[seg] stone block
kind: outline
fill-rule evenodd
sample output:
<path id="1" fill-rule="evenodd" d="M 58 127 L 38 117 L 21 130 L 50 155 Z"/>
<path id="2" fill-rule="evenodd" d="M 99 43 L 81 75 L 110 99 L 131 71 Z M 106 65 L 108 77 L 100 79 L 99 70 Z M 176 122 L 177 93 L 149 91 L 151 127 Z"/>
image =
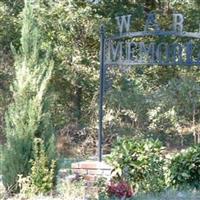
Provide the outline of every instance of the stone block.
<path id="1" fill-rule="evenodd" d="M 111 176 L 111 170 L 103 170 L 103 176 Z"/>
<path id="2" fill-rule="evenodd" d="M 94 175 L 86 175 L 82 177 L 85 178 L 83 179 L 89 182 L 93 182 L 97 180 L 97 177 Z"/>
<path id="3" fill-rule="evenodd" d="M 76 174 L 83 175 L 89 174 L 88 173 L 87 169 L 84 169 L 80 168 L 78 169 L 72 169 L 72 172 Z"/>
<path id="4" fill-rule="evenodd" d="M 103 173 L 103 171 L 99 169 L 91 169 L 93 170 L 88 170 L 88 174 L 91 175 L 102 175 Z"/>

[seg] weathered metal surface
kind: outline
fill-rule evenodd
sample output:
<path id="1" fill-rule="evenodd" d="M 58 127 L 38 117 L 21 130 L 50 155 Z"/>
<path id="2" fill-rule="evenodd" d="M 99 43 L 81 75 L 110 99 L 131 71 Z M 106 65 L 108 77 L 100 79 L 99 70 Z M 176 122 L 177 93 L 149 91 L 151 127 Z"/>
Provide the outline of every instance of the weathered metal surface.
<path id="1" fill-rule="evenodd" d="M 198 32 L 181 32 L 169 31 L 165 31 L 159 30 L 161 31 L 149 32 L 144 31 L 134 32 L 125 32 L 121 34 L 117 34 L 112 36 L 106 39 L 115 40 L 117 40 L 136 37 L 140 37 L 155 36 L 169 36 L 184 37 L 200 39 L 200 33 Z"/>
<path id="2" fill-rule="evenodd" d="M 105 64 L 104 66 L 105 58 L 105 30 L 103 24 L 100 29 L 100 86 L 99 93 L 100 91 L 99 100 L 99 125 L 98 142 L 98 159 L 101 163 L 102 159 L 102 155 L 103 131 L 103 107 L 104 101 L 104 91 L 105 83 L 104 85 L 105 77 Z"/>
<path id="3" fill-rule="evenodd" d="M 193 40 L 200 39 L 200 32 L 188 32 L 184 31 L 184 18 L 182 14 L 172 14 L 172 21 L 171 30 L 161 30 L 160 26 L 157 21 L 155 13 L 149 13 L 144 27 L 144 31 L 135 32 L 131 32 L 131 15 L 116 17 L 117 25 L 120 33 L 106 38 L 105 64 L 108 65 L 128 66 L 141 65 L 164 65 L 173 66 L 177 65 L 184 66 L 195 66 L 200 65 L 200 51 L 199 46 L 196 46 L 196 42 L 191 42 L 192 38 Z M 141 42 L 127 41 L 139 37 L 145 38 L 154 36 L 161 37 L 163 38 L 171 36 L 178 38 L 189 38 L 188 42 L 183 44 L 181 43 L 174 42 L 170 44 L 165 42 L 157 43 L 153 42 L 147 43 Z"/>
<path id="4" fill-rule="evenodd" d="M 200 57 L 199 46 L 194 43 L 190 41 L 186 43 L 180 43 L 172 42 L 174 43 L 160 42 L 161 43 L 150 42 L 146 43 L 142 42 L 132 42 L 122 41 L 114 42 L 111 40 L 107 40 L 106 45 L 107 49 L 106 47 L 105 65 L 161 65 L 161 66 L 165 65 L 176 66 L 174 65 L 189 66 L 195 66 L 200 65 Z"/>

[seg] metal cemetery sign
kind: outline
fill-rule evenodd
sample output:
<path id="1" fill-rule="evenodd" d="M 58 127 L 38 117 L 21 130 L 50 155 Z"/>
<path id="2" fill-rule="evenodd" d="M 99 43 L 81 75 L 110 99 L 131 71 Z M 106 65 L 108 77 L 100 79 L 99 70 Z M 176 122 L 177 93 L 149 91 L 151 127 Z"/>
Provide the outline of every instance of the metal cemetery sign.
<path id="1" fill-rule="evenodd" d="M 100 61 L 100 89 L 99 122 L 99 138 L 98 151 L 99 161 L 103 160 L 102 159 L 103 131 L 103 102 L 104 98 L 105 76 L 107 66 L 131 66 L 148 65 L 178 66 L 200 66 L 200 50 L 199 46 L 196 42 L 197 39 L 200 39 L 200 32 L 184 32 L 184 18 L 182 14 L 177 13 L 172 15 L 172 20 L 171 25 L 169 30 L 162 30 L 160 25 L 157 21 L 156 15 L 153 13 L 149 13 L 147 17 L 143 31 L 135 32 L 131 32 L 131 26 L 132 16 L 130 15 L 120 16 L 116 17 L 117 26 L 119 33 L 110 37 L 106 37 L 104 28 L 102 25 L 100 30 L 101 34 Z M 183 38 L 184 42 L 166 42 L 166 37 L 170 38 L 169 36 L 177 38 Z M 165 41 L 152 41 L 153 37 L 161 37 L 165 39 Z M 136 38 L 142 38 L 144 39 L 150 37 L 152 40 L 144 42 Z"/>
<path id="2" fill-rule="evenodd" d="M 113 36 L 106 39 L 106 43 L 105 45 L 106 49 L 105 56 L 105 64 L 108 65 L 155 65 L 153 64 L 162 65 L 196 65 L 200 64 L 200 54 L 193 61 L 193 52 L 196 48 L 192 42 L 192 41 L 187 42 L 183 44 L 177 43 L 176 42 L 172 43 L 162 42 L 158 43 L 152 42 L 147 43 L 141 42 L 126 41 L 126 39 L 130 38 L 152 36 L 175 36 L 179 37 L 200 38 L 200 33 L 184 32 L 183 28 L 183 24 L 184 20 L 183 15 L 179 14 L 172 14 L 172 25 L 171 30 L 167 31 L 161 30 L 160 26 L 157 22 L 156 17 L 154 13 L 150 13 L 147 18 L 146 25 L 145 23 L 144 31 L 138 32 L 130 32 L 131 26 L 130 28 L 131 20 L 131 15 L 116 17 L 117 23 L 119 30 L 119 35 Z"/>

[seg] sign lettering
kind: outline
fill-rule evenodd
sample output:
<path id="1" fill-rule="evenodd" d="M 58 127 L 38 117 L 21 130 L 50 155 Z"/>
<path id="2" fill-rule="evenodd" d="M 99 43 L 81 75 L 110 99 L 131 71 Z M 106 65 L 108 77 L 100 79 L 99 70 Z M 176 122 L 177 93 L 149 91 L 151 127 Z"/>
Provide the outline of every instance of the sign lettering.
<path id="1" fill-rule="evenodd" d="M 173 14 L 173 31 L 182 32 L 183 30 L 183 25 L 184 19 L 182 14 Z"/>
<path id="2" fill-rule="evenodd" d="M 196 49 L 195 45 L 192 43 L 192 39 L 200 39 L 200 33 L 184 32 L 183 29 L 184 18 L 182 14 L 172 14 L 172 23 L 171 30 L 161 30 L 161 28 L 154 13 L 149 13 L 147 17 L 144 28 L 144 31 L 135 32 L 131 32 L 130 28 L 131 20 L 131 15 L 128 15 L 116 17 L 117 24 L 119 32 L 119 35 L 115 35 L 107 39 L 105 43 L 105 65 L 152 65 L 154 64 L 159 65 L 185 65 L 189 66 L 196 65 L 200 64 L 200 49 Z M 175 42 L 169 43 L 162 41 L 158 40 L 157 42 L 143 42 L 133 41 L 134 38 L 139 37 L 146 37 L 149 36 L 165 36 L 188 37 L 190 42 L 180 43 Z M 127 39 L 131 39 L 131 41 L 127 41 Z"/>
<path id="3" fill-rule="evenodd" d="M 159 31 L 160 29 L 158 22 L 157 24 L 156 15 L 154 13 L 150 13 L 147 18 L 146 24 L 145 25 L 145 29 L 143 30 L 147 31 L 151 31 L 154 30 L 155 31 Z"/>
<path id="4" fill-rule="evenodd" d="M 109 46 L 107 50 L 109 51 L 107 55 L 109 55 L 106 59 L 106 64 L 109 65 L 119 65 L 117 64 L 124 65 L 142 65 L 146 64 L 148 65 L 152 64 L 167 65 L 176 65 L 180 64 L 185 65 L 197 65 L 200 61 L 200 60 L 196 60 L 192 59 L 196 56 L 193 55 L 194 50 L 194 46 L 191 42 L 184 44 L 172 43 L 172 44 L 164 42 L 159 43 L 157 44 L 154 42 L 147 43 L 141 42 L 128 42 L 124 41 L 124 42 L 121 41 L 114 45 L 111 41 L 108 45 Z"/>
<path id="5" fill-rule="evenodd" d="M 122 34 L 125 28 L 125 32 L 129 32 L 130 27 L 130 23 L 131 15 L 128 15 L 124 16 L 116 17 L 117 22 L 120 34 Z"/>

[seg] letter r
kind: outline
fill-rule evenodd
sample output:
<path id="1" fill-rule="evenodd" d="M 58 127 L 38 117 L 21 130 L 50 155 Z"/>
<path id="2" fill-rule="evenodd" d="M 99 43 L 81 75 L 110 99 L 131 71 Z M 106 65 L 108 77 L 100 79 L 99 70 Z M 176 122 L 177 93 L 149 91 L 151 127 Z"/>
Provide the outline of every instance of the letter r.
<path id="1" fill-rule="evenodd" d="M 173 14 L 173 31 L 182 32 L 183 30 L 183 26 L 184 18 L 182 14 Z"/>

